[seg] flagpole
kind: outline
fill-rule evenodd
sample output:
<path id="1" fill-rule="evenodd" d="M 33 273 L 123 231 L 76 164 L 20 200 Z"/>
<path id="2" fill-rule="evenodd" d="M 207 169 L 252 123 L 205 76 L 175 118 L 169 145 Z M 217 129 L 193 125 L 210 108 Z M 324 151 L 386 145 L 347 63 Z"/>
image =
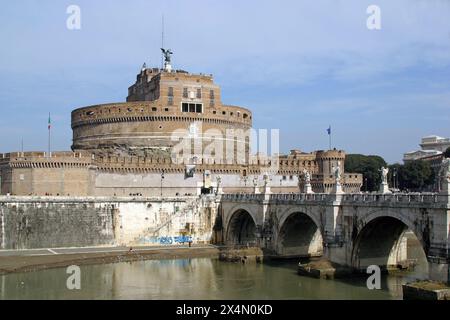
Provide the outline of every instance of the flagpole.
<path id="1" fill-rule="evenodd" d="M 329 150 L 331 150 L 331 144 L 332 146 L 331 141 L 331 131 L 330 129 L 329 138 Z M 331 128 L 331 127 L 332 126 L 328 127 Z"/>
<path id="2" fill-rule="evenodd" d="M 50 114 L 49 112 L 48 125 L 48 157 L 51 157 L 51 121 Z"/>
<path id="3" fill-rule="evenodd" d="M 164 21 L 164 14 L 162 14 L 162 26 L 161 43 L 161 48 L 164 48 L 164 26 L 165 28 Z M 161 54 L 161 68 L 164 69 L 164 55 L 162 51 Z"/>
<path id="4" fill-rule="evenodd" d="M 331 150 L 331 125 L 329 125 L 329 129 L 328 127 L 327 132 L 329 136 L 329 150 Z"/>

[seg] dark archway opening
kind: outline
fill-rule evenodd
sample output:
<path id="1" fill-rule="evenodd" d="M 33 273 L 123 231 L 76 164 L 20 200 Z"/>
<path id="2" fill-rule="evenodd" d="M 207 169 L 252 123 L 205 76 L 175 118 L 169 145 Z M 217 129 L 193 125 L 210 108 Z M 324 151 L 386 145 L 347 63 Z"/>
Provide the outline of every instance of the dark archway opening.
<path id="1" fill-rule="evenodd" d="M 323 255 L 323 239 L 320 230 L 314 221 L 310 217 L 303 213 L 293 213 L 284 222 L 280 230 L 277 243 L 277 252 L 279 256 L 294 257 L 315 257 Z"/>
<path id="2" fill-rule="evenodd" d="M 227 235 L 227 243 L 235 245 L 256 245 L 256 225 L 251 215 L 247 211 L 243 210 L 238 210 L 240 211 L 235 212 L 231 218 L 229 223 Z"/>
<path id="3" fill-rule="evenodd" d="M 425 252 L 422 244 L 413 231 L 408 228 L 406 224 L 395 218 L 391 217 L 379 217 L 366 224 L 357 236 L 353 246 L 352 261 L 352 266 L 358 270 L 364 272 L 369 265 L 376 265 L 385 271 L 409 268 L 417 268 L 422 273 L 426 274 L 428 269 L 428 265 Z"/>

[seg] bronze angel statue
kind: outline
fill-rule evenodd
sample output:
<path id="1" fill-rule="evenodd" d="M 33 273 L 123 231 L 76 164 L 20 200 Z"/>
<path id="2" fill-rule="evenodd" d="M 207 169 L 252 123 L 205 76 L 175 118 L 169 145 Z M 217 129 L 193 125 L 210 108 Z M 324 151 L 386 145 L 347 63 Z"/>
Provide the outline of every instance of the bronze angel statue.
<path id="1" fill-rule="evenodd" d="M 168 64 L 170 64 L 171 60 L 171 55 L 174 53 L 169 49 L 167 49 L 161 48 L 162 52 L 164 56 L 165 62 Z"/>

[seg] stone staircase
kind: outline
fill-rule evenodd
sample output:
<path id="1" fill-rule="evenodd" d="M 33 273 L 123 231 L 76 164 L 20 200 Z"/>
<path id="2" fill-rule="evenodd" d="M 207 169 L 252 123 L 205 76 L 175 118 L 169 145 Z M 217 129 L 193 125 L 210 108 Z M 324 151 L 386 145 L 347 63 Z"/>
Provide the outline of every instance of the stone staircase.
<path id="1" fill-rule="evenodd" d="M 194 198 L 192 199 L 188 199 L 182 209 L 178 212 L 170 216 L 170 218 L 154 227 L 151 227 L 144 230 L 143 233 L 134 238 L 133 243 L 141 243 L 142 238 L 150 237 L 154 237 L 158 236 L 159 231 L 168 225 L 174 220 L 183 216 L 196 208 L 198 208 L 201 200 L 200 198 Z"/>

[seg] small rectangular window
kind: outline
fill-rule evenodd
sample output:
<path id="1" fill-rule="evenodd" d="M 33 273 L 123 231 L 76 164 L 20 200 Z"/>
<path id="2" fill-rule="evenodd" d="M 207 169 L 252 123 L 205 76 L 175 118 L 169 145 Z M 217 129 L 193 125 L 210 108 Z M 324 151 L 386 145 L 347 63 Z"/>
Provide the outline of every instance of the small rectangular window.
<path id="1" fill-rule="evenodd" d="M 199 88 L 197 89 L 196 98 L 201 99 L 202 95 L 201 94 L 201 89 Z"/>
<path id="2" fill-rule="evenodd" d="M 168 95 L 169 97 L 173 97 L 173 87 L 169 87 L 168 90 Z"/>
<path id="3" fill-rule="evenodd" d="M 214 95 L 214 90 L 210 90 L 210 99 L 214 99 L 215 98 Z"/>
<path id="4" fill-rule="evenodd" d="M 183 88 L 183 98 L 188 98 L 188 89 L 187 88 Z"/>
<path id="5" fill-rule="evenodd" d="M 182 112 L 183 112 L 202 113 L 203 109 L 203 105 L 202 104 L 188 103 L 182 103 Z"/>

